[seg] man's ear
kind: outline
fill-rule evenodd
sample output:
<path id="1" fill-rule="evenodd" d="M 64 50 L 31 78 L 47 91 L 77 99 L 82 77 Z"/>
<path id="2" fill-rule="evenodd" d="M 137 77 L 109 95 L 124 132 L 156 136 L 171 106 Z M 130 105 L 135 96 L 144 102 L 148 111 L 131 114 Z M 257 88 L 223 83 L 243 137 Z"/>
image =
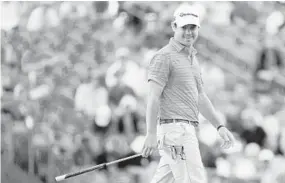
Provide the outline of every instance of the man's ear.
<path id="1" fill-rule="evenodd" d="M 175 31 L 177 27 L 177 24 L 175 22 L 171 22 L 171 26 L 173 31 Z"/>

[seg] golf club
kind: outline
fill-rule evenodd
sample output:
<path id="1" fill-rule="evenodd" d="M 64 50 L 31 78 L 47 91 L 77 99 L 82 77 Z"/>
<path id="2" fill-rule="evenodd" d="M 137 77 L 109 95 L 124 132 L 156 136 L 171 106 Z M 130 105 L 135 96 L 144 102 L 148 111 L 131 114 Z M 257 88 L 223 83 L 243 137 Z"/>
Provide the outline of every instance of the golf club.
<path id="1" fill-rule="evenodd" d="M 124 158 L 113 161 L 112 162 L 104 163 L 94 166 L 84 169 L 81 170 L 76 172 L 66 174 L 55 177 L 55 179 L 57 182 L 79 175 L 95 170 L 104 168 L 110 165 L 111 165 L 124 161 L 138 157 L 142 156 L 142 154 L 137 154 L 135 155 L 134 155 Z"/>

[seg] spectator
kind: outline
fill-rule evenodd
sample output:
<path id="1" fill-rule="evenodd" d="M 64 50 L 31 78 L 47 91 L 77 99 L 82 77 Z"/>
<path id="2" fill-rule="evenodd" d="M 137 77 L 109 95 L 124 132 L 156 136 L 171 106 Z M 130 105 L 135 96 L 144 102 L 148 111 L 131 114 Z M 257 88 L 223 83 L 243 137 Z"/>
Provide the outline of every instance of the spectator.
<path id="1" fill-rule="evenodd" d="M 254 76 L 256 83 L 256 90 L 260 92 L 265 92 L 270 91 L 272 81 L 276 75 L 278 75 L 284 69 L 285 65 L 284 61 L 283 60 L 283 56 L 281 51 L 278 46 L 277 48 L 276 42 L 280 41 L 275 39 L 278 39 L 273 37 L 269 35 L 265 35 L 265 37 L 263 40 L 263 46 L 259 54 L 260 55 L 258 58 L 256 67 L 254 72 Z"/>
<path id="2" fill-rule="evenodd" d="M 255 73 L 257 76 L 259 73 L 260 72 L 266 70 L 268 71 L 273 70 L 284 67 L 284 64 L 282 60 L 282 56 L 281 53 L 277 47 L 275 47 L 273 38 L 272 38 L 269 36 L 268 36 L 264 38 L 263 47 L 260 53 L 260 55 L 259 59 L 257 63 L 258 63 Z"/>
<path id="3" fill-rule="evenodd" d="M 97 109 L 101 106 L 106 105 L 108 102 L 108 94 L 106 88 L 105 88 L 100 84 L 99 84 L 98 80 L 93 80 L 92 82 L 80 84 L 76 91 L 75 98 L 75 108 L 77 111 L 81 111 L 87 115 L 93 118 L 96 116 Z"/>
<path id="4" fill-rule="evenodd" d="M 261 126 L 259 125 L 262 119 L 261 115 L 258 112 L 258 111 L 252 109 L 248 109 L 242 112 L 242 121 L 244 129 L 241 133 L 241 136 L 244 141 L 248 144 L 251 143 L 257 143 L 259 146 L 264 147 L 265 145 L 265 141 L 267 136 L 265 132 Z"/>

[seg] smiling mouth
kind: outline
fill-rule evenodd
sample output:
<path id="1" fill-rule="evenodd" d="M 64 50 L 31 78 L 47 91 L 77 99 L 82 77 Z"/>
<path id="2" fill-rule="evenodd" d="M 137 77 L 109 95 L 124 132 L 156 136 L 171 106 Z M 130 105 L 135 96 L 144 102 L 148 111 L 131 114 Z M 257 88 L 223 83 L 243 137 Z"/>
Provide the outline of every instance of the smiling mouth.
<path id="1" fill-rule="evenodd" d="M 193 40 L 192 36 L 191 38 L 185 38 L 187 42 L 188 41 L 192 41 Z"/>

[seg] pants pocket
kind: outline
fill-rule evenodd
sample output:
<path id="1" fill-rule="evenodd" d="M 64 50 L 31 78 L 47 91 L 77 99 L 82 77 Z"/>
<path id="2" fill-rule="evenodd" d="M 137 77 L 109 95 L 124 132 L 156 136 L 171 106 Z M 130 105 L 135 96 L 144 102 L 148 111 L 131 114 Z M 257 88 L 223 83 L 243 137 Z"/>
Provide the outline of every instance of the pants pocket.
<path id="1" fill-rule="evenodd" d="M 166 134 L 165 133 L 164 143 L 165 145 L 172 146 L 172 145 L 175 146 L 182 146 L 183 144 L 183 142 L 184 132 L 177 132 L 173 131 L 175 132 L 170 132 Z"/>
<path id="2" fill-rule="evenodd" d="M 162 149 L 165 143 L 164 144 L 165 136 L 164 134 L 160 134 L 159 136 L 158 134 L 157 142 L 159 151 L 161 149 Z"/>
<path id="3" fill-rule="evenodd" d="M 185 135 L 185 128 L 182 128 L 184 127 L 180 125 L 182 124 L 168 124 L 162 127 L 163 135 L 163 140 L 162 140 L 164 144 L 165 145 L 169 146 L 174 145 L 179 146 L 183 145 L 183 139 Z"/>

